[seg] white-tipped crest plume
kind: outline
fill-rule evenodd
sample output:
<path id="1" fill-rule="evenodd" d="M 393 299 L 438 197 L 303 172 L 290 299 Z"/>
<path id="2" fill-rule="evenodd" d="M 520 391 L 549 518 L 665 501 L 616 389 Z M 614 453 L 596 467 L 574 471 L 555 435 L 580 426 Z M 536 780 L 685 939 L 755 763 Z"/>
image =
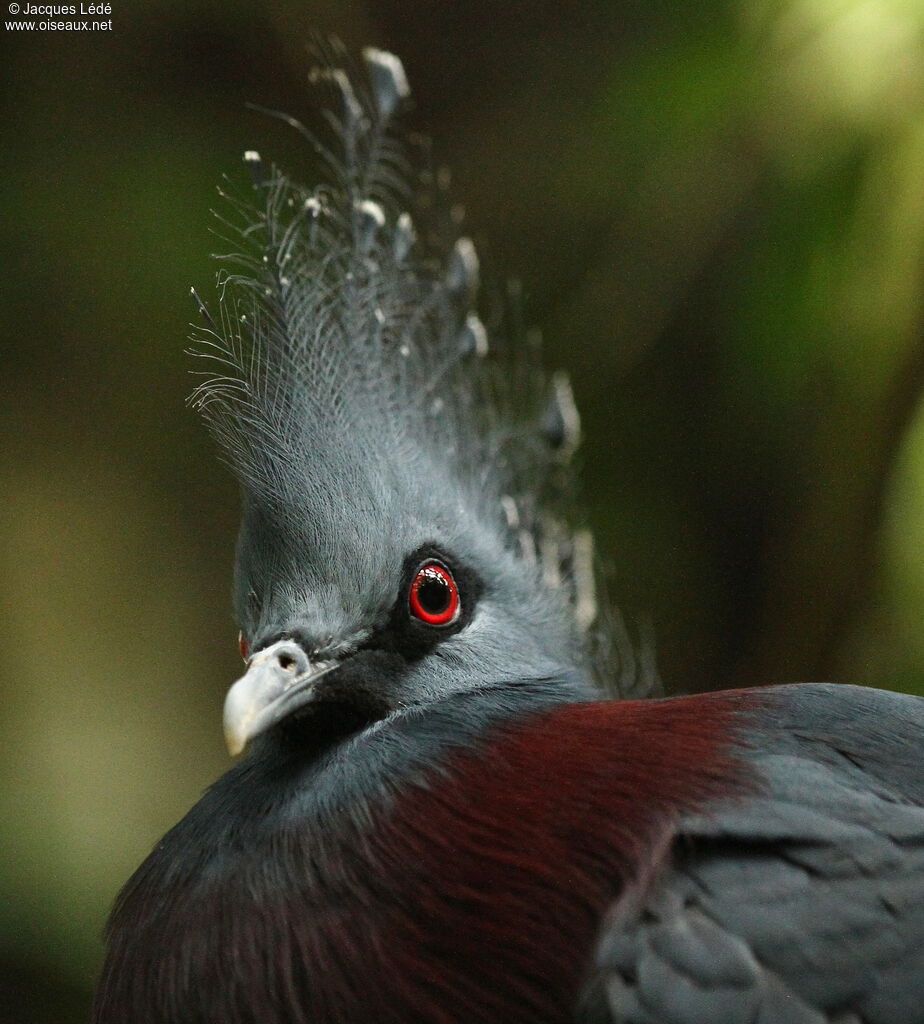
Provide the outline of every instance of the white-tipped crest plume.
<path id="1" fill-rule="evenodd" d="M 478 314 L 479 261 L 471 239 L 451 236 L 457 229 L 438 174 L 412 168 L 391 125 L 409 90 L 401 62 L 388 52 L 365 50 L 365 76 L 328 65 L 313 76 L 334 89 L 340 113 L 326 112 L 334 140 L 327 146 L 292 119 L 285 118 L 309 138 L 325 165 L 327 182 L 310 191 L 262 162 L 256 151 L 245 154 L 257 201 L 233 201 L 241 252 L 222 258 L 234 267 L 219 273 L 220 316 L 216 324 L 200 302 L 208 326 L 196 336 L 194 352 L 219 367 L 191 396 L 240 479 L 247 501 L 266 507 L 304 533 L 320 518 L 338 519 L 337 529 L 364 532 L 361 542 L 372 545 L 398 504 L 465 507 L 535 574 L 537 585 L 567 596 L 578 635 L 589 633 L 597 615 L 590 536 L 571 525 L 571 474 L 567 464 L 579 440 L 579 422 L 568 382 L 562 374 L 547 380 L 540 369 L 536 338 L 519 328 L 515 294 L 490 331 Z M 307 501 L 312 516 L 301 519 Z"/>

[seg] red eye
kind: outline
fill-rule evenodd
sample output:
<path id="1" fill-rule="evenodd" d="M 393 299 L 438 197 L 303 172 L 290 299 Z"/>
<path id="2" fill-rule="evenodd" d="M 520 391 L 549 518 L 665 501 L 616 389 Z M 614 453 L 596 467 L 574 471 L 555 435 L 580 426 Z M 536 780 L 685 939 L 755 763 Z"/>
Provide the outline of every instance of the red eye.
<path id="1" fill-rule="evenodd" d="M 240 655 L 245 662 L 247 661 L 249 652 L 249 645 L 242 632 L 239 632 L 238 644 Z"/>
<path id="2" fill-rule="evenodd" d="M 440 626 L 450 624 L 458 618 L 460 611 L 460 600 L 457 585 L 448 569 L 436 562 L 426 562 L 417 570 L 411 583 L 409 594 L 409 605 L 411 613 L 419 620 L 429 625 Z"/>

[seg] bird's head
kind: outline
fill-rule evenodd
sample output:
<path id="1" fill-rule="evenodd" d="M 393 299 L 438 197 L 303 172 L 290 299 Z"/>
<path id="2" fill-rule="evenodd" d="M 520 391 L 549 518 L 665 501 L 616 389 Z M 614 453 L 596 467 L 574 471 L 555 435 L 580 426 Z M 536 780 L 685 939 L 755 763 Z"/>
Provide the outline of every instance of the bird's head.
<path id="1" fill-rule="evenodd" d="M 220 274 L 220 317 L 201 332 L 196 351 L 221 365 L 193 395 L 243 485 L 244 512 L 237 552 L 235 596 L 247 673 L 229 690 L 224 728 L 233 753 L 266 732 L 335 738 L 389 716 L 464 691 L 499 688 L 572 674 L 582 661 L 582 635 L 593 616 L 592 568 L 586 536 L 566 527 L 562 511 L 567 459 L 576 444 L 577 417 L 564 379 L 544 380 L 531 342 L 507 322 L 489 335 L 477 313 L 478 259 L 470 240 L 449 235 L 440 220 L 439 178 L 410 172 L 388 126 L 407 89 L 401 64 L 389 53 L 366 51 L 367 86 L 334 69 L 322 73 L 338 94 L 337 156 L 326 147 L 329 181 L 308 191 L 247 153 L 258 202 L 241 204 L 239 272 Z"/>

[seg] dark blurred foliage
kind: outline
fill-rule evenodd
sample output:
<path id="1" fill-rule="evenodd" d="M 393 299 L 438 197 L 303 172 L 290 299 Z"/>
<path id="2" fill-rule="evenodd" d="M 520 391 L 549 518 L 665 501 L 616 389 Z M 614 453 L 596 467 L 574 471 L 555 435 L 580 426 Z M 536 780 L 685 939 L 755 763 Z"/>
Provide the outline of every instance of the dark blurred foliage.
<path id="1" fill-rule="evenodd" d="M 528 317 L 544 330 L 548 364 L 570 370 L 584 418 L 583 480 L 601 553 L 612 565 L 612 593 L 629 620 L 653 619 L 661 673 L 672 691 L 826 677 L 924 692 L 924 419 L 919 415 L 924 227 L 924 9 L 917 0 L 514 0 L 505 4 L 203 0 L 114 3 L 111 34 L 4 32 L 2 180 L 3 478 L 0 784 L 0 989 L 11 1020 L 83 1020 L 107 905 L 135 863 L 225 765 L 218 719 L 223 690 L 239 670 L 228 594 L 238 494 L 184 400 L 192 384 L 183 340 L 193 313 L 188 286 L 210 293 L 214 187 L 225 173 L 242 182 L 241 151 L 254 146 L 298 176 L 315 173 L 310 152 L 288 128 L 244 108 L 247 101 L 311 116 L 306 40 L 334 32 L 351 48 L 378 43 L 402 54 L 415 92 L 411 124 L 431 136 L 497 279 L 522 278 Z"/>

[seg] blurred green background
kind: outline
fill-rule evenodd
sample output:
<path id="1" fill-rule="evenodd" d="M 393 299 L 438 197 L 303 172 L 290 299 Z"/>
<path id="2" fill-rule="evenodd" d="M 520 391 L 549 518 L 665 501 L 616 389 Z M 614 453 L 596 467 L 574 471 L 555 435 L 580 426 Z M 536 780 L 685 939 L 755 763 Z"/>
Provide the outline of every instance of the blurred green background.
<path id="1" fill-rule="evenodd" d="M 430 135 L 496 275 L 522 278 L 529 320 L 543 328 L 549 365 L 570 370 L 585 422 L 583 478 L 600 549 L 613 566 L 613 596 L 630 620 L 651 615 L 664 681 L 674 690 L 828 678 L 924 692 L 924 334 L 924 3 L 920 0 L 519 0 L 504 3 L 272 0 L 114 0 L 111 34 L 3 32 L 2 301 L 3 344 L 0 698 L 0 1015 L 39 1022 L 84 1020 L 108 904 L 138 860 L 227 764 L 218 721 L 224 688 L 240 671 L 229 594 L 237 492 L 184 399 L 193 384 L 184 350 L 192 284 L 211 295 L 214 189 L 224 172 L 243 182 L 240 153 L 251 146 L 306 179 L 315 172 L 307 148 L 284 126 L 244 109 L 248 100 L 310 118 L 315 103 L 304 45 L 313 33 L 337 33 L 352 49 L 373 42 L 401 53 L 416 94 L 410 124 Z"/>

